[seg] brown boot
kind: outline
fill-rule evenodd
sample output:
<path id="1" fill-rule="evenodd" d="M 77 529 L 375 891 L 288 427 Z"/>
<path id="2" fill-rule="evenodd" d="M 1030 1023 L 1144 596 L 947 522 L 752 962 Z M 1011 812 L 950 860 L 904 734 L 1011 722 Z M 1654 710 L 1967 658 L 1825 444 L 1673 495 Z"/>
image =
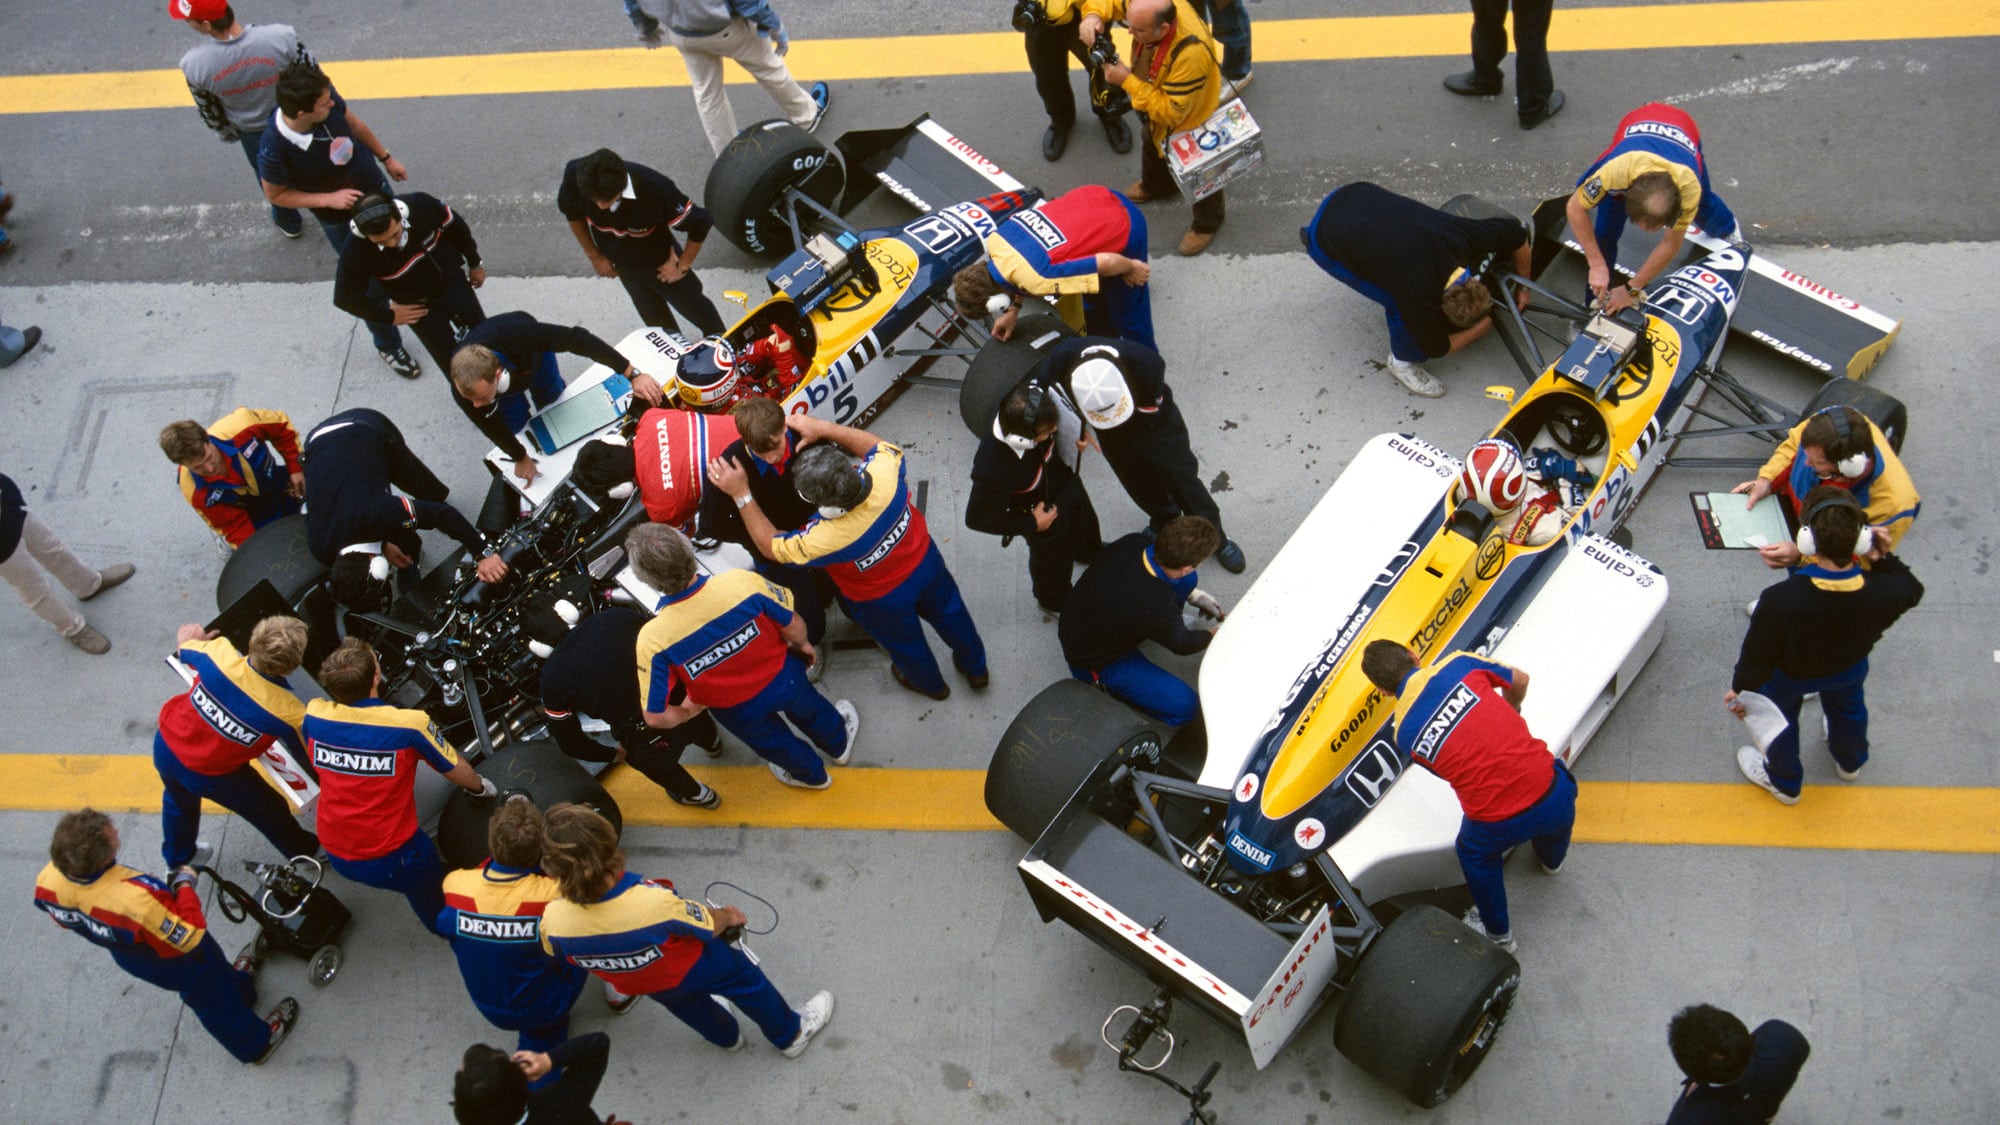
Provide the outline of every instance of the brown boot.
<path id="1" fill-rule="evenodd" d="M 1189 257 L 1196 256 L 1204 252 L 1214 238 L 1214 232 L 1205 233 L 1190 229 L 1184 236 L 1179 245 L 1178 249 L 1179 255 Z"/>
<path id="2" fill-rule="evenodd" d="M 1158 197 L 1148 190 L 1143 180 L 1135 182 L 1124 189 L 1123 193 L 1132 203 L 1141 204 L 1153 201 Z"/>
<path id="3" fill-rule="evenodd" d="M 111 644 L 107 637 L 94 627 L 87 624 L 82 631 L 64 638 L 76 647 L 89 654 L 101 655 L 109 652 Z"/>
<path id="4" fill-rule="evenodd" d="M 136 573 L 136 568 L 131 563 L 118 563 L 99 572 L 99 582 L 97 588 L 87 595 L 82 596 L 79 600 L 88 601 L 100 594 L 129 580 Z"/>

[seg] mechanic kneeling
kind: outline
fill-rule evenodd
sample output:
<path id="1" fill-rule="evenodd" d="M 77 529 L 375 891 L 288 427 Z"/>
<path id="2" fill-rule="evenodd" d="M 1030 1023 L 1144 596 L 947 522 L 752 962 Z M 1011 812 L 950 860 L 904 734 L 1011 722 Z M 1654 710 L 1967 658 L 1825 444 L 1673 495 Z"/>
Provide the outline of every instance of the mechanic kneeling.
<path id="1" fill-rule="evenodd" d="M 1197 517 L 1181 516 L 1167 522 L 1154 541 L 1138 532 L 1108 544 L 1068 595 L 1057 631 L 1072 678 L 1100 686 L 1112 696 L 1162 722 L 1177 726 L 1193 721 L 1200 712 L 1197 692 L 1183 680 L 1152 663 L 1139 650 L 1140 641 L 1152 640 L 1176 654 L 1189 655 L 1206 649 L 1216 628 L 1189 629 L 1182 620 L 1182 603 L 1192 604 L 1218 625 L 1223 614 L 1215 598 L 1197 588 L 1196 565 L 1213 551 L 1222 537 L 1212 524 Z"/>
<path id="2" fill-rule="evenodd" d="M 636 677 L 624 672 L 635 659 L 639 635 L 650 619 L 639 611 L 613 605 L 569 626 L 562 613 L 565 603 L 535 605 L 524 615 L 523 626 L 536 653 L 547 651 L 540 681 L 541 702 L 550 730 L 564 754 L 581 761 L 624 762 L 664 789 L 677 804 L 714 810 L 721 800 L 715 790 L 694 778 L 679 762 L 685 747 L 698 744 L 712 757 L 720 756 L 722 746 L 714 718 L 704 711 L 671 730 L 656 730 L 646 725 Z M 607 723 L 618 745 L 614 751 L 584 733 L 580 719 L 584 714 Z"/>
<path id="3" fill-rule="evenodd" d="M 1544 872 L 1554 875 L 1564 863 L 1574 825 L 1577 785 L 1571 773 L 1528 728 L 1517 708 L 1529 689 L 1529 674 L 1466 651 L 1451 653 L 1422 670 L 1412 649 L 1391 640 L 1376 640 L 1363 651 L 1363 674 L 1387 697 L 1397 699 L 1393 720 L 1398 750 L 1451 785 L 1465 812 L 1455 849 L 1475 904 L 1465 921 L 1509 953 L 1518 947 L 1511 930 L 1502 872 L 1507 849 L 1529 841 Z"/>

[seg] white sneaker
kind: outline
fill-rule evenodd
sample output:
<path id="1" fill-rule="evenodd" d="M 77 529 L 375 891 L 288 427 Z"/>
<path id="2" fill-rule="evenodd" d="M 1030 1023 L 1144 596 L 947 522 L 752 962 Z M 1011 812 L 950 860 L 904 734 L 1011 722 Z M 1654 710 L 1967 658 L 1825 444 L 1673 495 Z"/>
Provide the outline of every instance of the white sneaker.
<path id="1" fill-rule="evenodd" d="M 1852 782 L 1857 781 L 1860 775 L 1860 769 L 1850 771 L 1836 765 L 1836 771 L 1838 775 L 1843 781 Z"/>
<path id="2" fill-rule="evenodd" d="M 1463 917 L 1464 923 L 1484 936 L 1499 948 L 1511 954 L 1518 951 L 1518 942 L 1510 932 L 1496 935 L 1487 931 L 1482 921 L 1478 907 L 1474 905 Z"/>
<path id="3" fill-rule="evenodd" d="M 1401 361 L 1392 354 L 1388 357 L 1387 367 L 1394 378 L 1410 392 L 1419 396 L 1430 398 L 1442 397 L 1446 390 L 1438 380 L 1420 365 Z"/>
<path id="4" fill-rule="evenodd" d="M 769 768 L 775 778 L 783 784 L 788 786 L 814 790 L 823 790 L 831 787 L 831 777 L 816 785 L 800 780 L 775 763 L 768 763 Z"/>
<path id="5" fill-rule="evenodd" d="M 1737 761 L 1740 770 L 1749 781 L 1768 792 L 1782 804 L 1789 806 L 1796 805 L 1799 799 L 1798 795 L 1789 795 L 1778 789 L 1769 776 L 1763 752 L 1754 747 L 1746 746 L 1737 750 Z"/>
<path id="6" fill-rule="evenodd" d="M 613 987 L 607 982 L 603 982 L 604 996 L 607 1006 L 613 1014 L 621 1015 L 629 1011 L 636 1003 L 639 998 L 638 994 L 624 994 Z"/>
<path id="7" fill-rule="evenodd" d="M 804 1052 L 812 1037 L 829 1023 L 833 1013 L 834 999 L 830 991 L 820 991 L 804 1005 L 796 1009 L 801 1021 L 800 1031 L 792 1044 L 782 1050 L 783 1055 L 788 1058 L 797 1058 Z"/>
<path id="8" fill-rule="evenodd" d="M 860 727 L 860 718 L 857 710 L 850 700 L 842 699 L 835 701 L 834 706 L 843 718 L 846 737 L 846 745 L 842 754 L 831 758 L 832 764 L 839 766 L 846 766 L 852 761 L 856 741 Z"/>
<path id="9" fill-rule="evenodd" d="M 1746 616 L 1750 617 L 1754 617 L 1760 598 L 1756 598 L 1747 603 L 1745 607 Z"/>

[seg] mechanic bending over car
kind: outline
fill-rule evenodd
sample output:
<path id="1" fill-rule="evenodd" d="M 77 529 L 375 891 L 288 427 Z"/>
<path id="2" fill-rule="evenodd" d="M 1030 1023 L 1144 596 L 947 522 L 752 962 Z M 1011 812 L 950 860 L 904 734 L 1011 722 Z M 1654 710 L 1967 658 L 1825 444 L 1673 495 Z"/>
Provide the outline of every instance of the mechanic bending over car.
<path id="1" fill-rule="evenodd" d="M 309 701 L 301 728 L 321 786 L 317 823 L 321 842 L 335 871 L 357 883 L 403 894 L 426 931 L 448 939 L 434 927 L 446 904 L 441 887 L 447 873 L 436 845 L 417 823 L 414 768 L 419 760 L 474 796 L 495 797 L 498 788 L 459 756 L 424 711 L 391 706 L 378 697 L 382 673 L 373 647 L 351 636 L 322 661 L 318 682 L 331 698 Z"/>
<path id="2" fill-rule="evenodd" d="M 677 804 L 712 810 L 721 802 L 715 790 L 694 778 L 679 762 L 684 749 L 697 744 L 713 759 L 724 749 L 713 717 L 704 711 L 674 728 L 660 731 L 646 725 L 636 676 L 621 673 L 635 658 L 639 636 L 650 618 L 637 610 L 612 605 L 577 621 L 575 605 L 538 595 L 523 616 L 522 628 L 530 638 L 530 649 L 545 659 L 540 679 L 541 705 L 561 752 L 580 761 L 625 763 L 664 789 Z M 608 724 L 617 747 L 606 747 L 583 731 L 580 718 L 585 715 Z"/>
<path id="3" fill-rule="evenodd" d="M 1464 812 L 1455 850 L 1475 904 L 1464 920 L 1508 952 L 1516 951 L 1502 878 L 1507 850 L 1529 842 L 1543 872 L 1554 875 L 1561 868 L 1569 847 L 1576 814 L 1577 783 L 1569 771 L 1529 729 L 1518 709 L 1530 686 L 1528 673 L 1465 651 L 1450 653 L 1422 669 L 1413 650 L 1393 640 L 1376 640 L 1363 649 L 1363 674 L 1387 697 L 1397 700 L 1392 719 L 1399 751 L 1450 784 Z"/>
<path id="4" fill-rule="evenodd" d="M 624 995 L 648 995 L 714 1046 L 726 1051 L 740 1050 L 747 1038 L 735 1012 L 746 1015 L 786 1058 L 798 1058 L 833 1015 L 833 996 L 822 990 L 797 1009 L 791 1008 L 739 940 L 746 916 L 736 907 L 706 905 L 679 897 L 670 879 L 648 879 L 625 869 L 625 854 L 610 823 L 587 806 L 562 802 L 548 811 L 544 832 L 543 867 L 558 880 L 563 898 L 549 904 L 542 923 L 542 946 L 547 952 L 590 970 Z"/>
<path id="5" fill-rule="evenodd" d="M 615 348 L 580 326 L 562 326 L 538 321 L 524 311 L 498 314 L 471 329 L 460 342 L 450 364 L 450 387 L 455 404 L 513 463 L 513 473 L 525 484 L 533 482 L 540 471 L 526 446 L 516 436 L 537 410 L 553 404 L 567 387 L 554 354 L 559 351 L 582 356 L 630 379 L 634 396 L 656 407 L 662 403 L 662 385 L 627 361 Z"/>
<path id="6" fill-rule="evenodd" d="M 795 458 L 804 441 L 799 430 L 788 424 L 786 412 L 776 401 L 758 396 L 737 404 L 730 412 L 740 438 L 724 447 L 719 459 L 740 467 L 757 508 L 777 534 L 801 530 L 818 514 L 818 507 L 799 494 Z M 805 619 L 808 641 L 817 647 L 818 655 L 808 672 L 809 679 L 819 682 L 831 653 L 821 642 L 826 628 L 826 604 L 837 595 L 826 567 L 780 563 L 766 556 L 750 534 L 730 494 L 711 483 L 703 489 L 701 525 L 719 537 L 739 543 L 752 555 L 757 572 L 793 593 L 794 610 Z"/>
<path id="7" fill-rule="evenodd" d="M 1100 523 L 1077 470 L 1085 439 L 1082 417 L 1065 386 L 1044 387 L 1025 379 L 1002 400 L 989 434 L 983 435 L 973 460 L 965 523 L 970 529 L 1001 537 L 1003 549 L 1016 535 L 1027 538 L 1031 590 L 1038 605 L 1049 615 L 1059 614 L 1072 587 L 1075 564 L 1093 562 L 1102 546 Z"/>
<path id="8" fill-rule="evenodd" d="M 1752 690 L 1772 701 L 1788 723 L 1763 751 L 1748 745 L 1737 750 L 1738 766 L 1747 779 L 1787 806 L 1797 803 L 1802 787 L 1798 719 L 1804 696 L 1818 693 L 1826 724 L 1827 748 L 1843 781 L 1854 782 L 1868 759 L 1868 719 L 1864 689 L 1871 647 L 1901 615 L 1918 604 L 1925 590 L 1906 565 L 1874 540 L 1864 512 L 1851 492 L 1825 483 L 1807 492 L 1795 544 L 1806 563 L 1763 592 L 1755 604 L 1724 705 L 1740 718 L 1746 713 L 1737 693 Z M 1862 570 L 1859 558 L 1873 555 L 1873 567 Z"/>
<path id="9" fill-rule="evenodd" d="M 450 941 L 461 976 L 476 1010 L 496 1028 L 518 1032 L 518 1051 L 548 1052 L 569 1038 L 569 1013 L 590 977 L 587 971 L 549 955 L 542 947 L 542 918 L 548 904 L 561 898 L 558 883 L 542 870 L 544 816 L 529 796 L 516 792 L 491 813 L 487 827 L 489 858 L 477 867 L 453 871 L 443 879 L 445 907 L 436 920 L 436 930 Z M 606 999 L 615 1012 L 628 1008 L 635 999 L 606 986 Z M 560 1076 L 548 1072 L 529 1085 L 534 1089 L 553 1084 Z"/>
<path id="10" fill-rule="evenodd" d="M 984 241 L 989 260 L 968 265 L 953 275 L 952 290 L 957 311 L 970 320 L 993 316 L 992 333 L 997 339 L 1010 340 L 1026 295 L 1080 298 L 1083 316 L 1078 328 L 1095 336 L 1117 336 L 1156 349 L 1150 303 L 1147 227 L 1143 215 L 1125 195 L 1099 185 L 1086 185 L 1005 218 Z"/>
<path id="11" fill-rule="evenodd" d="M 305 487 L 297 432 L 285 412 L 240 407 L 206 428 L 189 418 L 166 425 L 157 439 L 163 452 L 178 468 L 178 482 L 184 498 L 232 549 L 241 545 L 258 528 L 299 511 Z"/>
<path id="12" fill-rule="evenodd" d="M 713 223 L 709 214 L 687 196 L 667 176 L 644 165 L 628 162 L 606 147 L 565 164 L 556 201 L 597 276 L 620 280 L 643 325 L 678 332 L 680 327 L 669 306 L 688 319 L 701 337 L 724 333 L 725 323 L 692 269 Z M 676 230 L 686 237 L 685 247 L 675 237 Z"/>
<path id="13" fill-rule="evenodd" d="M 1706 233 L 1733 242 L 1738 236 L 1738 223 L 1732 212 L 1711 187 L 1698 128 L 1688 113 L 1661 103 L 1648 103 L 1629 113 L 1619 122 L 1615 139 L 1578 178 L 1565 210 L 1569 227 L 1586 258 L 1589 292 L 1607 312 L 1638 305 L 1647 285 L 1669 267 L 1681 249 L 1689 223 L 1698 223 Z M 1658 244 L 1622 287 L 1611 286 L 1621 238 L 1628 219 L 1645 231 L 1665 230 Z"/>
<path id="14" fill-rule="evenodd" d="M 117 863 L 121 836 L 108 816 L 88 807 L 61 816 L 48 847 L 51 860 L 36 878 L 34 904 L 60 926 L 105 949 L 119 969 L 148 984 L 177 993 L 207 1031 L 241 1063 L 264 1063 L 287 1037 L 298 1016 L 299 1004 L 285 996 L 265 1017 L 251 1008 L 256 999 L 255 957 L 242 957 L 232 966 L 207 928 L 192 868 L 177 868 L 166 882 Z"/>
<path id="15" fill-rule="evenodd" d="M 396 424 L 376 410 L 357 408 L 332 416 L 308 433 L 302 452 L 316 467 L 305 482 L 307 545 L 313 557 L 330 568 L 329 585 L 335 598 L 348 607 L 373 610 L 385 607 L 392 592 L 391 573 L 404 572 L 410 581 L 422 548 L 418 529 L 438 528 L 453 537 L 475 558 L 478 579 L 491 583 L 504 579 L 508 568 L 461 512 L 446 502 L 449 490 L 409 448 Z M 391 486 L 408 495 L 397 497 Z"/>
<path id="16" fill-rule="evenodd" d="M 1241 575 L 1248 565 L 1241 549 L 1223 530 L 1219 508 L 1200 478 L 1198 461 L 1190 446 L 1188 428 L 1164 378 L 1165 360 L 1152 348 L 1132 342 L 1082 336 L 1058 343 L 1027 378 L 1042 387 L 1060 384 L 1067 388 L 1113 472 L 1135 504 L 1145 513 L 1154 532 L 1182 513 L 1201 517 L 1215 527 L 1220 536 L 1215 555 L 1226 571 Z"/>
<path id="17" fill-rule="evenodd" d="M 927 621 L 951 651 L 954 666 L 974 690 L 987 688 L 990 677 L 984 645 L 955 581 L 910 494 L 902 449 L 867 432 L 803 415 L 787 420 L 806 444 L 794 469 L 800 497 L 818 507 L 817 515 L 796 531 L 778 532 L 763 512 L 740 464 L 718 458 L 708 468 L 711 480 L 733 498 L 758 553 L 779 563 L 825 568 L 850 619 L 862 627 L 890 655 L 892 677 L 903 688 L 940 702 L 951 694 L 921 626 Z"/>
<path id="18" fill-rule="evenodd" d="M 285 857 L 315 856 L 321 848 L 316 835 L 299 824 L 289 803 L 251 763 L 280 741 L 304 763 L 307 749 L 300 729 L 306 708 L 285 681 L 304 659 L 309 638 L 305 624 L 294 616 L 269 616 L 256 623 L 243 654 L 228 640 L 193 623 L 179 627 L 174 656 L 196 676 L 189 689 L 165 702 L 158 715 L 152 756 L 162 783 L 162 855 L 170 871 L 195 862 L 203 799 L 209 800 L 241 817 Z"/>
<path id="19" fill-rule="evenodd" d="M 1072 678 L 1099 686 L 1110 695 L 1161 722 L 1180 727 L 1200 714 L 1196 689 L 1143 656 L 1138 644 L 1149 639 L 1176 654 L 1189 655 L 1205 650 L 1224 614 L 1213 596 L 1197 588 L 1196 565 L 1214 551 L 1222 536 L 1212 524 L 1196 516 L 1179 516 L 1167 521 L 1157 534 L 1133 533 L 1106 545 L 1066 597 L 1057 631 Z M 1190 604 L 1215 624 L 1190 630 L 1183 621 L 1182 604 Z"/>
<path id="20" fill-rule="evenodd" d="M 1800 498 L 1818 486 L 1828 485 L 1848 491 L 1865 510 L 1874 551 L 1862 551 L 1862 565 L 1867 566 L 1879 553 L 1893 551 L 1920 512 L 1920 498 L 1907 471 L 1879 426 L 1857 409 L 1834 405 L 1816 412 L 1795 425 L 1753 479 L 1737 485 L 1732 491 L 1748 495 L 1746 507 L 1753 508 L 1766 497 L 1775 494 L 1791 514 L 1801 511 Z M 1803 560 L 1795 542 L 1768 544 L 1758 549 L 1766 565 L 1774 568 L 1796 566 Z"/>
<path id="21" fill-rule="evenodd" d="M 1510 271 L 1525 278 L 1532 272 L 1528 228 L 1513 218 L 1476 219 L 1451 214 L 1363 181 L 1343 186 L 1327 196 L 1299 235 L 1310 258 L 1331 276 L 1383 307 L 1390 338 L 1387 370 L 1409 391 L 1423 397 L 1442 397 L 1445 387 L 1420 364 L 1461 350 L 1490 331 L 1492 295 L 1485 280 L 1505 255 Z M 1516 299 L 1524 308 L 1529 294 L 1523 289 Z"/>
<path id="22" fill-rule="evenodd" d="M 748 570 L 732 569 L 710 575 L 700 572 L 691 543 L 676 530 L 658 523 L 644 523 L 633 529 L 626 538 L 626 552 L 636 576 L 663 594 L 655 616 L 640 633 L 635 656 L 645 723 L 657 729 L 673 729 L 713 707 L 716 721 L 767 762 L 778 781 L 797 788 L 826 789 L 833 783 L 818 755 L 842 766 L 850 764 L 861 719 L 850 701 L 829 702 L 805 677 L 803 666 L 816 658 L 802 619 L 790 609 L 790 593 Z M 680 690 L 686 693 L 685 702 L 672 702 Z"/>

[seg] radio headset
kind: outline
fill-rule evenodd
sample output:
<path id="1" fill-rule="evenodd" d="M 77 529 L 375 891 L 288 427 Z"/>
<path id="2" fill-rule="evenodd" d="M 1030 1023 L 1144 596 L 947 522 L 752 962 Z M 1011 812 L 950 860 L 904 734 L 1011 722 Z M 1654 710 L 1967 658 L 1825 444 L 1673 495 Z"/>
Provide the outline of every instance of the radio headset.
<path id="1" fill-rule="evenodd" d="M 362 229 L 364 223 L 371 223 L 394 214 L 400 223 L 407 226 L 409 219 L 409 211 L 406 203 L 399 199 L 387 199 L 358 211 L 352 218 L 349 224 L 350 229 L 355 236 L 367 238 Z"/>
<path id="2" fill-rule="evenodd" d="M 1801 516 L 1799 529 L 1794 542 L 1803 557 L 1817 557 L 1819 547 L 1810 523 L 1820 513 L 1839 507 L 1853 507 L 1859 511 L 1859 505 L 1851 496 L 1844 493 L 1840 495 L 1825 498 L 1807 508 Z M 1867 554 L 1873 549 L 1872 527 L 1867 526 L 1863 512 L 1863 524 L 1857 536 L 1852 554 L 1858 558 Z M 1845 425 L 1844 418 L 1839 425 Z"/>
<path id="3" fill-rule="evenodd" d="M 1837 442 L 1844 447 L 1851 439 L 1853 432 L 1845 407 L 1833 406 L 1820 411 L 1832 422 Z M 1869 456 L 1865 451 L 1851 454 L 1835 463 L 1836 471 L 1844 478 L 1855 479 L 1865 472 L 1869 464 Z"/>

